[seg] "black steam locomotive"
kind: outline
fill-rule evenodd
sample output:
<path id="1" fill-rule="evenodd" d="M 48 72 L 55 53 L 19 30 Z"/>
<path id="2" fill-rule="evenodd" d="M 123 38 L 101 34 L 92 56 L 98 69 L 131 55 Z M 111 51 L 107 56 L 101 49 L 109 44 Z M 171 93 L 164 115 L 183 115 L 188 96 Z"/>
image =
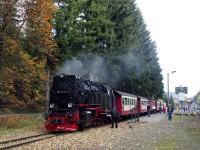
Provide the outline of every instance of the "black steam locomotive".
<path id="1" fill-rule="evenodd" d="M 53 83 L 52 87 L 50 91 L 50 99 L 48 107 L 48 118 L 46 124 L 46 129 L 51 132 L 60 131 L 76 131 L 77 129 L 97 124 L 109 120 L 108 114 L 109 108 L 111 108 L 113 104 L 113 99 L 112 90 L 107 86 L 100 83 L 94 82 L 80 78 L 74 75 L 70 75 L 60 74 L 53 77 Z"/>

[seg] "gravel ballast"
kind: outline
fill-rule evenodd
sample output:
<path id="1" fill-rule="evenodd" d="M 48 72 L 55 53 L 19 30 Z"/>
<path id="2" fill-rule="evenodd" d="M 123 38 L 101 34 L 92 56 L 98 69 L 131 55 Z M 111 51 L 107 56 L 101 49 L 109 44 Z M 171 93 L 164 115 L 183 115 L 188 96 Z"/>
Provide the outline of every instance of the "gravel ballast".
<path id="1" fill-rule="evenodd" d="M 66 133 L 65 135 L 47 139 L 27 145 L 20 147 L 14 149 L 21 150 L 47 150 L 45 149 L 54 150 L 131 150 L 136 149 L 147 150 L 154 150 L 161 140 L 166 138 L 176 132 L 182 132 L 186 127 L 194 125 L 191 118 L 189 122 L 179 118 L 178 120 L 173 119 L 173 121 L 168 121 L 166 114 L 154 114 L 149 117 L 145 116 L 140 118 L 140 122 L 138 123 L 133 122 L 131 124 L 127 121 L 120 122 L 118 128 L 109 128 L 112 126 L 108 125 L 100 127 L 87 129 L 83 131 L 81 131 L 70 133 Z"/>

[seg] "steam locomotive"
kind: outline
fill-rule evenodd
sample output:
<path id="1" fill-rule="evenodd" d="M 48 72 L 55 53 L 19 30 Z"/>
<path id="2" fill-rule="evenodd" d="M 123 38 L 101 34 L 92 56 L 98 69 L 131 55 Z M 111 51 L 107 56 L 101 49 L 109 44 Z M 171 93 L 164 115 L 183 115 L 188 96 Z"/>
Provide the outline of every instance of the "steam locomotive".
<path id="1" fill-rule="evenodd" d="M 47 119 L 45 126 L 47 131 L 51 132 L 64 131 L 75 131 L 84 128 L 104 123 L 110 122 L 111 118 L 110 117 L 110 109 L 115 107 L 120 117 L 125 117 L 136 113 L 139 114 L 147 112 L 147 105 L 156 104 L 151 102 L 146 98 L 123 92 L 111 89 L 110 87 L 105 85 L 101 83 L 86 80 L 75 75 L 70 75 L 60 74 L 53 77 L 53 84 L 50 91 L 50 102 L 49 100 Z"/>

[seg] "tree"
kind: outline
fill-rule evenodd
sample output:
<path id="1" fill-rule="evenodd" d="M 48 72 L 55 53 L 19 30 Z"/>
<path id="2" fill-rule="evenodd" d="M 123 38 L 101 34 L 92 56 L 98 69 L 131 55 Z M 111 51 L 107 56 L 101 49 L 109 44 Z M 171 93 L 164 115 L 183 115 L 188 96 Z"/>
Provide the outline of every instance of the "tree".
<path id="1" fill-rule="evenodd" d="M 27 52 L 39 63 L 43 62 L 47 73 L 46 80 L 46 94 L 47 100 L 49 97 L 49 83 L 52 69 L 53 70 L 54 70 L 57 62 L 57 46 L 53 38 L 53 34 L 52 30 L 53 28 L 51 23 L 53 15 L 56 9 L 54 5 L 52 0 L 30 0 L 26 2 L 26 27 L 25 32 L 26 38 L 24 44 L 24 46 Z"/>
<path id="2" fill-rule="evenodd" d="M 34 83 L 37 84 L 41 84 L 41 80 L 37 80 L 38 77 L 38 79 L 42 79 L 44 75 L 43 69 L 43 65 L 39 64 L 35 64 L 35 62 L 29 58 L 31 57 L 25 53 L 24 53 L 19 44 L 18 41 L 9 36 L 3 35 L 0 39 L 1 43 L 0 44 L 0 56 L 4 58 L 1 63 L 4 65 L 0 68 L 1 74 L 0 80 L 1 86 L 0 84 L 1 88 L 0 90 L 1 94 L 0 99 L 4 102 L 10 102 L 8 101 L 12 98 L 9 98 L 13 96 L 16 97 L 11 99 L 13 99 L 22 101 L 27 102 L 32 99 L 33 93 L 36 93 L 36 89 L 33 88 Z M 36 100 L 41 98 L 40 95 L 35 95 Z"/>
<path id="3" fill-rule="evenodd" d="M 112 43 L 114 36 L 112 27 L 112 23 L 109 19 L 107 12 L 108 7 L 105 0 L 100 1 L 94 0 L 87 0 L 89 1 L 82 0 L 76 1 L 68 0 L 64 0 L 60 3 L 58 12 L 55 15 L 55 29 L 56 33 L 55 38 L 58 44 L 60 51 L 59 57 L 62 63 L 66 59 L 81 53 L 101 53 L 108 52 L 112 47 Z"/>
<path id="4" fill-rule="evenodd" d="M 56 44 L 53 39 L 53 34 L 52 30 L 53 28 L 51 24 L 51 20 L 56 9 L 52 1 L 50 0 L 31 0 L 26 2 L 26 27 L 25 31 L 27 43 L 27 51 L 31 56 L 36 58 L 39 59 L 46 59 L 48 63 L 48 61 L 56 61 L 54 60 L 53 60 L 56 54 Z M 52 64 L 46 64 L 50 67 L 51 65 Z M 47 59 L 50 57 L 50 60 Z M 53 63 L 55 62 L 50 62 Z"/>
<path id="5" fill-rule="evenodd" d="M 120 49 L 120 50 L 123 54 L 124 50 L 132 49 L 136 46 L 137 42 L 136 44 L 137 39 L 135 38 L 137 35 L 137 31 L 139 30 L 138 17 L 141 17 L 137 15 L 137 9 L 135 5 L 135 1 L 129 0 L 123 0 L 125 1 L 117 0 L 109 0 L 109 8 L 108 8 L 110 20 L 114 23 L 114 33 L 115 31 L 116 38 L 113 45 L 114 49 Z"/>
<path id="6" fill-rule="evenodd" d="M 200 95 L 198 95 L 197 99 L 197 103 L 200 104 Z"/>
<path id="7" fill-rule="evenodd" d="M 200 91 L 198 92 L 197 93 L 194 97 L 194 99 L 196 102 L 196 103 L 200 104 Z"/>
<path id="8" fill-rule="evenodd" d="M 21 5 L 20 1 L 16 0 L 1 0 L 0 3 L 0 69 L 1 73 L 0 82 L 0 100 L 4 100 L 6 103 L 7 99 L 10 95 L 14 95 L 20 99 L 24 96 L 23 88 L 18 88 L 16 87 L 20 84 L 16 84 L 18 79 L 18 83 L 21 82 L 25 81 L 24 75 L 22 70 L 19 68 L 22 67 L 26 68 L 26 64 L 27 58 L 25 61 L 26 54 L 22 52 L 20 47 L 19 40 L 17 39 L 20 32 L 21 26 L 21 21 L 19 16 L 17 12 L 19 11 L 19 6 Z M 22 74 L 20 82 L 18 77 L 19 76 Z"/>

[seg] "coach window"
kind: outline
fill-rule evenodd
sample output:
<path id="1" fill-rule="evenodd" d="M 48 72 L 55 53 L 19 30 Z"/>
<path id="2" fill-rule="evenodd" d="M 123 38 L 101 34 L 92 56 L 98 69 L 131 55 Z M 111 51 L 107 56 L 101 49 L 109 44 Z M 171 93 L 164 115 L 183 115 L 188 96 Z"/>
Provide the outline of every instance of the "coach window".
<path id="1" fill-rule="evenodd" d="M 125 99 L 123 97 L 122 99 L 122 103 L 124 106 L 125 102 Z"/>
<path id="2" fill-rule="evenodd" d="M 128 105 L 128 100 L 129 99 L 125 98 L 125 105 Z"/>

